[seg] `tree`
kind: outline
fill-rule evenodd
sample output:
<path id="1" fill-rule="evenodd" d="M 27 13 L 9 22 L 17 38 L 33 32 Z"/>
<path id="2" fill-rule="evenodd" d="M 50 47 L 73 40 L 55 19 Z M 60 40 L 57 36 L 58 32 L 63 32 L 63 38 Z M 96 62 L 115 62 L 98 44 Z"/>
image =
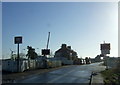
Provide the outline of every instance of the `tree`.
<path id="1" fill-rule="evenodd" d="M 33 59 L 34 59 L 38 57 L 37 52 L 36 54 L 35 49 L 30 46 L 27 46 L 28 52 L 26 56 L 28 56 L 28 58 Z"/>
<path id="2" fill-rule="evenodd" d="M 86 64 L 90 64 L 90 61 L 88 57 L 85 58 Z"/>

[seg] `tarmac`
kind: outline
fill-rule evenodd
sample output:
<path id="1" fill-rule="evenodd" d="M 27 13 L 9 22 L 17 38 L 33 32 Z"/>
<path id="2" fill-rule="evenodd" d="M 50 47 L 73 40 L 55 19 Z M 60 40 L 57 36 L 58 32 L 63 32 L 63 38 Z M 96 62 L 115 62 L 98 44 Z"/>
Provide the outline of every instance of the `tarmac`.
<path id="1" fill-rule="evenodd" d="M 57 67 L 57 68 L 43 69 L 33 70 L 20 73 L 17 73 L 5 74 L 2 76 L 3 80 L 2 83 L 10 83 L 14 82 L 15 79 L 24 79 L 27 75 L 28 78 L 39 74 L 51 71 L 62 68 L 69 67 L 69 65 L 67 66 Z M 100 72 L 100 71 L 101 70 L 97 71 L 93 73 L 92 72 L 91 79 L 91 83 L 88 85 L 104 85 L 104 80 Z M 70 66 L 71 66 L 71 65 L 70 64 Z"/>
<path id="2" fill-rule="evenodd" d="M 53 71 L 57 69 L 68 67 L 71 65 L 67 65 L 69 66 L 64 66 L 53 68 L 45 69 L 41 69 L 31 70 L 23 72 L 17 73 L 2 73 L 2 83 L 13 83 L 15 79 L 16 80 L 23 79 L 27 77 L 27 78 L 40 74 L 47 72 Z"/>

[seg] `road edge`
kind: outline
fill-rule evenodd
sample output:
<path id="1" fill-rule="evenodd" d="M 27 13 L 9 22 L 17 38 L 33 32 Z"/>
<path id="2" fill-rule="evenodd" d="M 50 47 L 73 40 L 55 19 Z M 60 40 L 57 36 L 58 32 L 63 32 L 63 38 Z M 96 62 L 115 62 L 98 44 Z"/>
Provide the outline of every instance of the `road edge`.
<path id="1" fill-rule="evenodd" d="M 97 73 L 92 72 L 91 77 L 91 81 L 89 85 L 104 85 L 104 78 L 103 78 L 101 73 L 99 72 L 95 72 Z"/>

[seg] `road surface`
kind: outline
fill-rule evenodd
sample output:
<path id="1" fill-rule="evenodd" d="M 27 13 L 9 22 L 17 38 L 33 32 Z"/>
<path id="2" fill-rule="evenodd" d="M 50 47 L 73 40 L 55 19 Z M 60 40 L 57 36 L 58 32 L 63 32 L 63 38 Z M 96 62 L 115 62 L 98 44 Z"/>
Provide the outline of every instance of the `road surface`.
<path id="1" fill-rule="evenodd" d="M 89 83 L 90 81 L 90 77 L 92 72 L 99 72 L 105 69 L 105 66 L 101 66 L 100 64 L 102 63 L 93 63 L 95 64 L 81 65 L 74 65 L 66 67 L 61 68 L 50 72 L 42 73 L 44 74 L 34 75 L 31 77 L 20 80 L 17 80 L 16 83 Z"/>

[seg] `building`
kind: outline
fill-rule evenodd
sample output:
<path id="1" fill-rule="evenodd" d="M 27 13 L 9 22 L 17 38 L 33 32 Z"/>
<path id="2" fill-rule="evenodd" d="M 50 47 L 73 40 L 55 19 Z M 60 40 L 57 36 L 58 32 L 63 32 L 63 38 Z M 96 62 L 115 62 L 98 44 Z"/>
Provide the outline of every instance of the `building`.
<path id="1" fill-rule="evenodd" d="M 71 46 L 69 46 L 65 45 L 67 44 L 62 44 L 61 48 L 56 51 L 55 53 L 55 57 L 60 57 L 67 58 L 69 60 L 76 60 L 74 59 L 78 58 L 77 54 L 78 53 L 71 49 Z"/>

